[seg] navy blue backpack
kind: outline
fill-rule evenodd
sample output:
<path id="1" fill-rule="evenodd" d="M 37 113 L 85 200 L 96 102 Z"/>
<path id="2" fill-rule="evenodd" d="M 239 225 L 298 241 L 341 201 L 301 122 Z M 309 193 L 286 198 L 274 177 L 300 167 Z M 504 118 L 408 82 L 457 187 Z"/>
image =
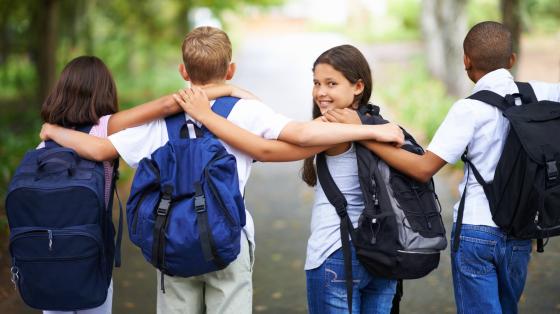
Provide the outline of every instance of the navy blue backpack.
<path id="1" fill-rule="evenodd" d="M 44 148 L 29 151 L 25 155 L 9 185 L 6 200 L 6 209 L 10 231 L 9 249 L 12 259 L 11 273 L 13 282 L 17 287 L 24 302 L 35 309 L 64 311 L 94 308 L 104 303 L 111 280 L 113 264 L 120 267 L 120 258 L 121 220 L 115 244 L 115 231 L 112 220 L 112 195 L 108 206 L 105 205 L 105 179 L 103 163 L 82 159 L 74 150 L 62 147 L 51 141 L 47 141 Z M 118 163 L 115 163 L 111 191 L 113 191 L 117 175 Z M 91 126 L 79 129 L 89 134 Z"/>
<path id="2" fill-rule="evenodd" d="M 240 239 L 242 228 L 245 224 L 245 214 L 244 201 L 240 192 L 235 157 L 227 152 L 219 140 L 204 127 L 198 128 L 191 120 L 187 123 L 184 112 L 165 119 L 169 140 L 165 145 L 159 148 L 148 158 L 142 159 L 136 171 L 127 205 L 127 220 L 130 238 L 141 250 L 146 260 L 161 271 L 161 286 L 164 291 L 163 275 L 186 277 L 194 276 L 222 269 L 238 257 L 240 250 Z M 238 98 L 224 97 L 218 99 L 212 107 L 213 111 L 225 118 L 229 115 Z"/>

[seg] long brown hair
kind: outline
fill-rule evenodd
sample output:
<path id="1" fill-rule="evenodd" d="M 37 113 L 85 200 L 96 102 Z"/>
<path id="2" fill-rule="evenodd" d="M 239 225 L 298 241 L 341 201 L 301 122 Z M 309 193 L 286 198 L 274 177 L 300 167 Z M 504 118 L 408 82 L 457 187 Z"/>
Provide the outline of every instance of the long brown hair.
<path id="1" fill-rule="evenodd" d="M 312 70 L 314 71 L 317 65 L 322 64 L 328 64 L 343 75 L 348 81 L 354 84 L 361 80 L 364 85 L 364 89 L 361 94 L 355 96 L 352 106 L 355 109 L 361 105 L 367 104 L 371 98 L 372 90 L 372 77 L 369 65 L 362 53 L 356 47 L 349 45 L 340 45 L 332 48 L 322 53 L 314 62 Z M 316 169 L 314 163 L 315 155 L 304 160 L 304 164 L 301 172 L 302 180 L 310 186 L 315 186 L 317 183 Z M 313 101 L 312 115 L 314 119 L 322 115 L 316 103 Z"/>
<path id="2" fill-rule="evenodd" d="M 74 59 L 67 64 L 63 70 L 59 79 L 50 93 L 42 105 L 41 116 L 44 122 L 60 125 L 66 127 L 72 127 L 87 124 L 94 124 L 98 122 L 99 118 L 105 115 L 114 113 L 118 111 L 117 92 L 114 80 L 110 72 L 106 66 L 99 58 L 92 56 L 81 56 Z"/>

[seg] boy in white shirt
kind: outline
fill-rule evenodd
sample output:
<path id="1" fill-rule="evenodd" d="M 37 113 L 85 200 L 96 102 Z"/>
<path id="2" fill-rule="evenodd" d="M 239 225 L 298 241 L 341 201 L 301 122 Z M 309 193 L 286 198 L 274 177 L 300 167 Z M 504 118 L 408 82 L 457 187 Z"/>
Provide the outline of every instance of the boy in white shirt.
<path id="1" fill-rule="evenodd" d="M 463 193 L 466 182 L 468 182 L 459 250 L 451 252 L 452 270 L 457 313 L 517 313 L 517 305 L 525 284 L 531 249 L 531 241 L 511 238 L 494 223 L 485 193 L 471 171 L 465 168 L 465 176 L 459 186 L 459 193 Z M 467 149 L 467 157 L 476 167 L 486 182 L 492 181 L 496 167 L 502 153 L 510 123 L 497 108 L 474 99 L 460 99 L 452 106 L 433 138 L 425 154 L 421 156 L 409 153 L 404 150 L 376 143 L 363 143 L 393 167 L 420 181 L 426 181 L 447 163 L 455 164 Z M 475 84 L 473 94 L 482 90 L 489 90 L 502 96 L 519 92 L 510 71 L 517 57 L 512 50 L 512 39 L 510 31 L 498 22 L 482 22 L 471 28 L 464 41 L 464 65 L 468 76 Z M 530 82 L 538 100 L 560 101 L 560 85 L 540 82 Z M 325 116 L 330 121 L 344 122 L 357 121 L 346 112 L 334 112 Z M 454 207 L 454 221 L 457 222 L 458 201 Z"/>
<path id="2" fill-rule="evenodd" d="M 400 128 L 394 124 L 379 126 L 362 126 L 324 123 L 319 121 L 305 122 L 296 122 L 274 112 L 264 104 L 256 100 L 241 99 L 236 103 L 227 119 L 237 125 L 263 138 L 282 141 L 270 141 L 256 149 L 254 154 L 250 156 L 223 143 L 227 151 L 236 157 L 240 191 L 243 192 L 254 160 L 278 161 L 299 160 L 315 154 L 327 147 L 305 147 L 296 146 L 328 145 L 357 140 L 375 140 L 402 144 L 404 139 Z M 198 276 L 188 278 L 164 276 L 165 294 L 158 288 L 157 305 L 157 313 L 252 313 L 252 272 L 254 241 L 254 227 L 250 214 L 246 212 L 246 223 L 241 241 L 241 251 L 237 259 L 224 269 Z M 98 160 L 113 158 L 118 154 L 132 167 L 136 167 L 141 160 L 169 141 L 164 118 L 141 126 L 124 130 L 109 137 L 110 142 L 106 140 L 99 140 L 78 132 L 49 125 L 44 126 L 41 134 L 42 138 L 51 138 L 60 144 L 74 149 L 83 157 Z M 184 63 L 179 65 L 179 71 L 184 79 L 191 82 L 193 86 L 204 87 L 220 84 L 232 78 L 235 71 L 235 64 L 231 63 L 232 49 L 228 36 L 221 30 L 211 27 L 198 27 L 185 36 L 182 47 Z M 161 276 L 158 270 L 158 282 Z M 89 145 L 82 145 L 85 140 Z"/>

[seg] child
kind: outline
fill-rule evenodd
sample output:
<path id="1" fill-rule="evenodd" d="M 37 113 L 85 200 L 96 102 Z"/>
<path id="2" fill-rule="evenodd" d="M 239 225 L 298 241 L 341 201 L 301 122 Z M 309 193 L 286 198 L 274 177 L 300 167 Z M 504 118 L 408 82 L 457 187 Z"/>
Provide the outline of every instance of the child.
<path id="1" fill-rule="evenodd" d="M 117 91 L 112 75 L 103 62 L 95 56 L 82 56 L 74 59 L 65 66 L 58 81 L 42 106 L 41 115 L 44 122 L 58 124 L 68 128 L 84 125 L 93 125 L 89 134 L 102 138 L 119 130 L 143 123 L 152 119 L 175 112 L 179 109 L 172 97 L 167 96 L 125 111 L 118 112 Z M 85 310 L 76 311 L 73 313 L 111 313 L 112 301 L 112 283 L 111 283 L 105 303 L 96 308 Z M 105 200 L 108 205 L 110 196 L 111 176 L 113 169 L 112 161 L 103 163 L 105 167 L 106 187 Z M 44 311 L 44 313 L 63 313 L 52 311 Z M 43 142 L 38 147 L 44 147 Z"/>
<path id="2" fill-rule="evenodd" d="M 531 241 L 511 238 L 493 222 L 486 194 L 471 172 L 465 169 L 465 176 L 459 186 L 459 193 L 463 193 L 466 182 L 468 182 L 459 250 L 451 252 L 452 270 L 457 313 L 517 313 L 517 304 L 524 288 L 531 249 Z M 502 152 L 509 127 L 509 123 L 500 110 L 477 100 L 461 99 L 453 105 L 428 146 L 426 154 L 419 156 L 389 146 L 372 143 L 365 144 L 393 167 L 421 181 L 426 181 L 447 163 L 455 163 L 467 149 L 467 156 L 476 167 L 486 182 L 492 181 L 497 164 Z M 483 22 L 474 26 L 468 33 L 463 43 L 465 69 L 469 78 L 475 83 L 473 93 L 483 90 L 490 90 L 502 96 L 517 93 L 518 89 L 509 70 L 514 64 L 516 56 L 512 51 L 512 40 L 510 31 L 498 22 Z M 560 84 L 552 84 L 540 82 L 530 82 L 538 100 L 560 101 Z M 348 121 L 348 115 L 344 118 L 345 113 L 337 112 L 338 118 L 332 116 L 328 117 L 330 121 Z M 455 216 L 453 220 L 457 220 L 458 203 L 454 205 Z"/>
<path id="3" fill-rule="evenodd" d="M 252 259 L 254 243 L 253 239 L 254 229 L 251 217 L 247 211 L 247 220 L 241 245 L 241 252 L 235 261 L 222 270 L 194 277 L 186 278 L 165 276 L 165 294 L 158 289 L 157 313 L 250 313 L 252 309 Z M 355 126 L 317 122 L 294 122 L 274 112 L 258 101 L 241 99 L 234 107 L 227 119 L 248 131 L 268 139 L 278 139 L 302 145 L 323 145 L 356 140 L 375 140 L 402 143 L 404 138 L 398 126 L 392 124 L 381 126 Z M 65 146 L 76 149 L 78 154 L 96 159 L 109 159 L 117 156 L 117 151 L 129 165 L 136 166 L 142 158 L 149 157 L 151 153 L 168 141 L 165 121 L 160 119 L 138 127 L 125 130 L 109 137 L 110 141 L 92 138 L 84 134 L 50 125 L 45 126 L 43 136 L 53 139 Z M 204 86 L 224 82 L 232 77 L 235 71 L 235 65 L 231 63 L 231 44 L 226 34 L 221 30 L 211 27 L 199 27 L 190 32 L 186 37 L 182 46 L 184 63 L 179 66 L 181 75 L 195 86 Z M 225 144 L 226 149 L 236 157 L 240 191 L 244 190 L 254 158 L 265 157 L 274 160 L 291 160 L 304 158 L 311 153 L 315 153 L 324 148 L 306 149 L 279 141 L 270 143 L 262 150 L 260 156 L 249 156 Z M 297 153 L 289 156 L 282 155 L 286 147 Z M 208 126 L 213 122 L 202 120 Z M 90 145 L 77 145 L 86 142 Z M 218 124 L 226 119 L 218 120 Z"/>
<path id="4" fill-rule="evenodd" d="M 311 234 L 308 244 L 306 265 L 308 305 L 310 313 L 347 313 L 346 287 L 340 233 L 340 219 L 317 181 L 313 160 L 314 152 L 308 151 L 306 155 L 312 155 L 305 162 L 303 173 L 304 181 L 315 188 L 315 199 L 312 211 Z M 313 118 L 317 118 L 329 111 L 336 109 L 355 109 L 360 105 L 368 104 L 372 90 L 372 80 L 369 65 L 358 49 L 349 45 L 333 47 L 320 55 L 313 65 L 314 82 L 313 95 Z M 201 122 L 222 140 L 240 150 L 250 154 L 266 144 L 220 118 L 210 110 L 203 93 L 199 90 L 180 91 L 181 98 L 175 98 L 187 113 Z M 355 227 L 364 206 L 358 178 L 357 165 L 354 143 L 342 143 L 326 149 L 328 167 L 335 181 L 349 203 L 347 210 Z M 367 272 L 357 259 L 352 246 L 352 260 L 355 285 L 353 292 L 352 305 L 354 313 L 390 313 L 393 297 L 395 293 L 396 281 L 373 276 Z M 293 151 L 294 159 L 302 156 Z"/>

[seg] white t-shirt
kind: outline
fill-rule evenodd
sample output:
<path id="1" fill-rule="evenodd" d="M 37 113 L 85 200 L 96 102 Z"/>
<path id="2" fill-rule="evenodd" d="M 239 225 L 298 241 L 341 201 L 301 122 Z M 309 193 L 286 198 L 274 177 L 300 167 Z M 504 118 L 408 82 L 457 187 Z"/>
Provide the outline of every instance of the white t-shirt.
<path id="1" fill-rule="evenodd" d="M 109 136 L 109 139 L 125 162 L 132 167 L 137 167 L 138 163 L 145 157 L 149 158 L 154 151 L 168 142 L 168 136 L 165 121 L 164 119 L 159 119 L 137 127 L 127 129 Z M 236 104 L 229 115 L 227 119 L 238 126 L 266 139 L 277 139 L 282 130 L 290 120 L 286 117 L 275 112 L 267 106 L 259 101 L 241 99 Z M 240 192 L 243 194 L 246 183 L 250 175 L 253 158 L 222 142 L 227 151 L 233 155 L 236 159 Z M 244 230 L 249 240 L 254 244 L 254 227 L 251 215 L 246 210 L 246 224 Z M 185 113 L 187 120 L 191 118 Z"/>
<path id="2" fill-rule="evenodd" d="M 477 100 L 462 99 L 453 104 L 446 117 L 438 129 L 427 149 L 437 155 L 448 163 L 452 164 L 458 161 L 468 146 L 468 157 L 476 167 L 486 182 L 492 181 L 496 167 L 504 146 L 509 127 L 509 123 L 500 110 Z M 482 188 L 475 179 L 474 174 L 470 170 L 463 220 L 463 224 L 482 225 L 497 227 L 493 221 L 487 199 Z M 482 90 L 490 90 L 502 96 L 509 94 L 517 93 L 518 89 L 511 74 L 506 69 L 499 69 L 485 75 L 475 84 L 472 94 Z M 530 82 L 538 100 L 545 100 L 560 101 L 560 84 L 555 84 L 539 82 Z M 466 167 L 465 176 L 458 188 L 461 196 L 466 182 Z M 454 222 L 456 219 L 459 201 L 454 205 Z"/>

